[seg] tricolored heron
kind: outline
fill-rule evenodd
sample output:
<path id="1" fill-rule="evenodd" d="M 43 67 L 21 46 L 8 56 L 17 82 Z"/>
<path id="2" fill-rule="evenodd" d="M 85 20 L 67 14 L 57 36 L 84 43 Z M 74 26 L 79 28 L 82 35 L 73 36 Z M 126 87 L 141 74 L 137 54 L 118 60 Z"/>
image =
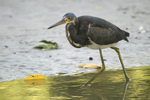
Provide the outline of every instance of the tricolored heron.
<path id="1" fill-rule="evenodd" d="M 127 74 L 121 57 L 119 49 L 116 47 L 115 47 L 117 43 L 121 40 L 124 40 L 128 42 L 127 36 L 128 37 L 129 37 L 129 33 L 123 30 L 122 30 L 113 24 L 103 19 L 95 17 L 89 16 L 84 16 L 76 17 L 75 14 L 71 13 L 68 13 L 64 15 L 62 20 L 61 20 L 55 24 L 49 27 L 48 29 L 50 29 L 59 25 L 61 25 L 67 23 L 66 26 L 66 36 L 71 45 L 77 48 L 86 47 L 93 49 L 99 49 L 102 65 L 102 66 L 98 73 L 95 74 L 94 77 L 89 80 L 84 86 L 85 86 L 90 83 L 99 75 L 105 70 L 105 66 L 102 54 L 102 50 L 100 49 L 104 49 L 109 47 L 115 50 L 117 53 L 119 57 L 123 70 L 126 80 L 127 81 L 129 81 L 130 80 Z"/>

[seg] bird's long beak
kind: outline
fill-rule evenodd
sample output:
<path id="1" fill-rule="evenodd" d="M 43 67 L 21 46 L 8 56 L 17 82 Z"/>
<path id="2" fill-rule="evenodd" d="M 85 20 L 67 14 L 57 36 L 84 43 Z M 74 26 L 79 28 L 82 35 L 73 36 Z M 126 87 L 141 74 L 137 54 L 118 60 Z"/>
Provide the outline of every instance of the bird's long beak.
<path id="1" fill-rule="evenodd" d="M 64 24 L 68 21 L 65 20 L 63 19 L 53 25 L 47 28 L 50 29 L 57 26 Z"/>

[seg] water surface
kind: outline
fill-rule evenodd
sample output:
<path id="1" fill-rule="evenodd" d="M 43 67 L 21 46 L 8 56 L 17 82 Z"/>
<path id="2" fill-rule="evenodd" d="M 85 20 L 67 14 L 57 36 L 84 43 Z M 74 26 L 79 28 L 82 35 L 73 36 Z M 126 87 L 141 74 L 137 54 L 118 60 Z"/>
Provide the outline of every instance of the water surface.
<path id="1" fill-rule="evenodd" d="M 130 83 L 125 82 L 124 77 L 123 71 L 121 70 L 111 70 L 105 71 L 95 80 L 91 84 L 91 86 L 87 87 L 82 86 L 96 73 L 81 74 L 64 76 L 59 75 L 57 76 L 50 76 L 46 77 L 45 83 L 41 85 L 34 85 L 36 84 L 30 85 L 26 83 L 25 83 L 23 79 L 11 80 L 13 81 L 0 82 L 0 100 L 124 100 L 148 100 L 150 97 L 150 66 L 144 66 L 146 67 L 131 68 L 127 69 L 127 72 L 131 79 Z"/>

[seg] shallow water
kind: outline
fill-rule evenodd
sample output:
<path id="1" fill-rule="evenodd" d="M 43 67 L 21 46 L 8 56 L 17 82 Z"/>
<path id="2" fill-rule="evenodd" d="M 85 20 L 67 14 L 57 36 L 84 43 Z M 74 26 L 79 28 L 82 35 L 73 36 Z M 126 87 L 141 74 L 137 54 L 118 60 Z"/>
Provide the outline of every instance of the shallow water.
<path id="1" fill-rule="evenodd" d="M 23 79 L 11 80 L 13 81 L 0 82 L 0 100 L 70 100 L 93 100 L 124 100 L 149 100 L 150 96 L 150 66 L 144 66 L 146 67 L 131 68 L 127 69 L 127 72 L 131 79 L 132 80 L 128 83 L 128 87 L 124 79 L 124 75 L 122 71 L 123 70 L 112 70 L 104 71 L 97 79 L 93 81 L 89 87 L 84 87 L 83 85 L 96 73 L 80 74 L 79 74 L 71 76 L 60 76 L 62 75 L 56 76 L 50 76 L 46 77 L 45 83 L 41 85 L 30 85 L 26 83 L 25 83 Z"/>

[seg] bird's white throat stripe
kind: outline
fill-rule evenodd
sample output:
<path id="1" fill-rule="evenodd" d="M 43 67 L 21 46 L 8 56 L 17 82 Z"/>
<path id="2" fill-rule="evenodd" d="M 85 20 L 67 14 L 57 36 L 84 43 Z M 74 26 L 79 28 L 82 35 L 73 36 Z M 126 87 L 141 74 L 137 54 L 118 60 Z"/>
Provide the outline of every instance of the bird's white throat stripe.
<path id="1" fill-rule="evenodd" d="M 70 36 L 70 33 L 68 32 L 66 32 L 67 38 L 70 44 L 75 47 L 78 48 L 82 47 L 81 46 L 81 45 L 76 43 L 73 41 L 72 40 Z"/>

